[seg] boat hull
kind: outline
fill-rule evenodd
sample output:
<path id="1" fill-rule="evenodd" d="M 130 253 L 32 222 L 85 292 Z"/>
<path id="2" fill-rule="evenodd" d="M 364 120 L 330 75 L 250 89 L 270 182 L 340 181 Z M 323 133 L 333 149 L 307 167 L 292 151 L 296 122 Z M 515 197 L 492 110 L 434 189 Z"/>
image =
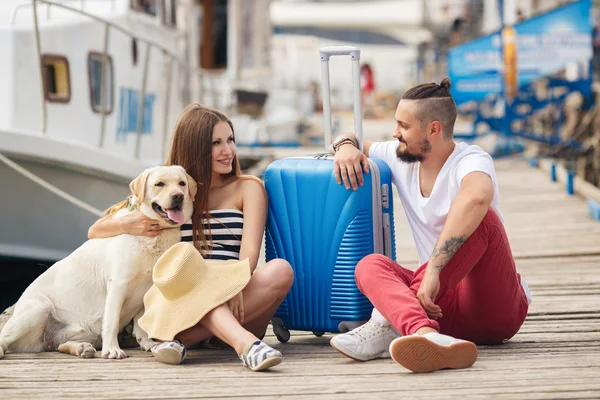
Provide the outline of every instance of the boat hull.
<path id="1" fill-rule="evenodd" d="M 3 163 L 0 163 L 0 204 L 0 257 L 18 259 L 55 261 L 65 257 L 87 240 L 88 228 L 99 218 L 90 212 L 82 209 L 20 174 Z M 32 159 L 21 159 L 11 155 L 11 160 L 51 184 L 95 208 L 103 210 L 126 197 L 129 192 L 129 180 L 78 170 L 74 167 Z"/>

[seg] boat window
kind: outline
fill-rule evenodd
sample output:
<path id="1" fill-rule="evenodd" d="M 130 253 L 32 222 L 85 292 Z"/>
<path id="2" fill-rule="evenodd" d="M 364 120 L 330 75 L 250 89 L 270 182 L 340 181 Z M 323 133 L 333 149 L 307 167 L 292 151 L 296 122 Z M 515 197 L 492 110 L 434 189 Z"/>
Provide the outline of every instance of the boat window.
<path id="1" fill-rule="evenodd" d="M 203 16 L 202 21 L 200 60 L 201 67 L 207 69 L 223 69 L 227 67 L 227 0 L 209 0 L 201 3 Z"/>
<path id="2" fill-rule="evenodd" d="M 88 56 L 88 68 L 91 106 L 94 112 L 100 113 L 104 111 L 105 113 L 110 114 L 113 109 L 113 71 L 112 58 L 107 55 L 106 58 L 106 72 L 104 78 L 105 100 L 103 106 L 102 101 L 102 95 L 101 86 L 102 78 L 103 54 L 96 52 L 90 52 Z"/>
<path id="3" fill-rule="evenodd" d="M 177 27 L 177 20 L 176 16 L 177 10 L 176 0 L 162 0 L 162 4 L 161 8 L 163 12 L 162 15 L 162 23 L 167 26 L 172 27 Z"/>
<path id="4" fill-rule="evenodd" d="M 71 92 L 70 85 L 69 61 L 64 56 L 58 55 L 46 54 L 42 56 L 43 78 L 45 97 L 48 102 L 59 102 L 66 103 L 70 101 Z"/>
<path id="5" fill-rule="evenodd" d="M 137 41 L 134 37 L 132 40 L 132 62 L 133 66 L 135 66 L 137 65 L 138 55 L 138 50 Z"/>
<path id="6" fill-rule="evenodd" d="M 133 10 L 147 14 L 153 16 L 157 16 L 157 4 L 159 0 L 131 0 L 130 6 Z"/>

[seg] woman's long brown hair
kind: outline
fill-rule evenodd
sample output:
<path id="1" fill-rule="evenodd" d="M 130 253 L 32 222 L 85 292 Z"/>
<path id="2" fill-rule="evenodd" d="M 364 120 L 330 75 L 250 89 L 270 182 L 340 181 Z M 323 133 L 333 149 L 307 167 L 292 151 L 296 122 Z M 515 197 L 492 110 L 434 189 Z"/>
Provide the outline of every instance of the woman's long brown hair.
<path id="1" fill-rule="evenodd" d="M 234 133 L 233 124 L 223 113 L 196 103 L 191 103 L 184 109 L 177 122 L 172 141 L 171 149 L 166 165 L 181 165 L 198 184 L 198 190 L 195 198 L 192 222 L 192 234 L 194 246 L 205 256 L 210 249 L 209 242 L 210 238 L 207 238 L 202 227 L 202 219 L 209 215 L 208 198 L 212 176 L 212 153 L 213 131 L 218 122 L 227 122 Z M 237 154 L 232 160 L 233 170 L 223 177 L 241 176 Z"/>

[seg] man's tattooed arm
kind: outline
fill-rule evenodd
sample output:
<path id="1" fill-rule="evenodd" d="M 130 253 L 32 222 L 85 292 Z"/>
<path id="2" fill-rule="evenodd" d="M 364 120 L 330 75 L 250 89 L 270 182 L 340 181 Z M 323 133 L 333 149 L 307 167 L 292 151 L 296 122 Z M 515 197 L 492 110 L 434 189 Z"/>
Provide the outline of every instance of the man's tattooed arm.
<path id="1" fill-rule="evenodd" d="M 441 245 L 435 247 L 430 260 L 434 262 L 432 266 L 437 270 L 440 271 L 443 269 L 465 241 L 468 238 L 465 236 L 454 236 L 449 239 L 445 241 L 445 243 Z"/>
<path id="2" fill-rule="evenodd" d="M 468 174 L 462 179 L 461 188 L 453 201 L 428 263 L 427 269 L 430 273 L 442 271 L 468 238 L 472 235 L 483 220 L 490 207 L 494 194 L 494 185 L 489 175 L 479 171 L 475 171 Z"/>

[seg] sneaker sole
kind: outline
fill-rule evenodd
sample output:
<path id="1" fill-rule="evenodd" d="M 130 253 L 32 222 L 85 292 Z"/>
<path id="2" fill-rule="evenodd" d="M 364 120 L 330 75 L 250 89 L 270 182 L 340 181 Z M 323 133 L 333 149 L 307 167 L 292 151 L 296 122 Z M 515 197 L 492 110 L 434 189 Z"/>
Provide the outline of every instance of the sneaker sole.
<path id="1" fill-rule="evenodd" d="M 362 362 L 380 359 L 390 358 L 390 357 L 387 351 L 382 353 L 381 355 L 369 358 L 370 357 L 365 357 L 361 358 L 359 354 L 347 349 L 343 348 L 340 345 L 339 347 L 335 345 L 332 338 L 330 345 L 337 351 L 341 354 L 353 360 Z"/>
<path id="2" fill-rule="evenodd" d="M 391 356 L 397 363 L 414 372 L 430 372 L 446 368 L 455 369 L 467 368 L 473 365 L 477 358 L 478 352 L 476 345 L 471 342 L 462 342 L 453 344 L 449 346 L 442 346 L 434 343 L 426 338 L 415 336 L 411 336 L 396 341 L 391 344 L 390 349 Z"/>
<path id="3" fill-rule="evenodd" d="M 253 371 L 262 371 L 280 364 L 282 362 L 282 358 L 280 357 L 271 357 L 266 359 L 259 364 L 255 367 L 253 368 L 249 368 Z"/>
<path id="4" fill-rule="evenodd" d="M 173 348 L 169 347 L 165 347 L 153 353 L 154 357 L 159 361 L 163 363 L 174 365 L 179 365 L 183 361 L 182 358 L 181 352 Z"/>

